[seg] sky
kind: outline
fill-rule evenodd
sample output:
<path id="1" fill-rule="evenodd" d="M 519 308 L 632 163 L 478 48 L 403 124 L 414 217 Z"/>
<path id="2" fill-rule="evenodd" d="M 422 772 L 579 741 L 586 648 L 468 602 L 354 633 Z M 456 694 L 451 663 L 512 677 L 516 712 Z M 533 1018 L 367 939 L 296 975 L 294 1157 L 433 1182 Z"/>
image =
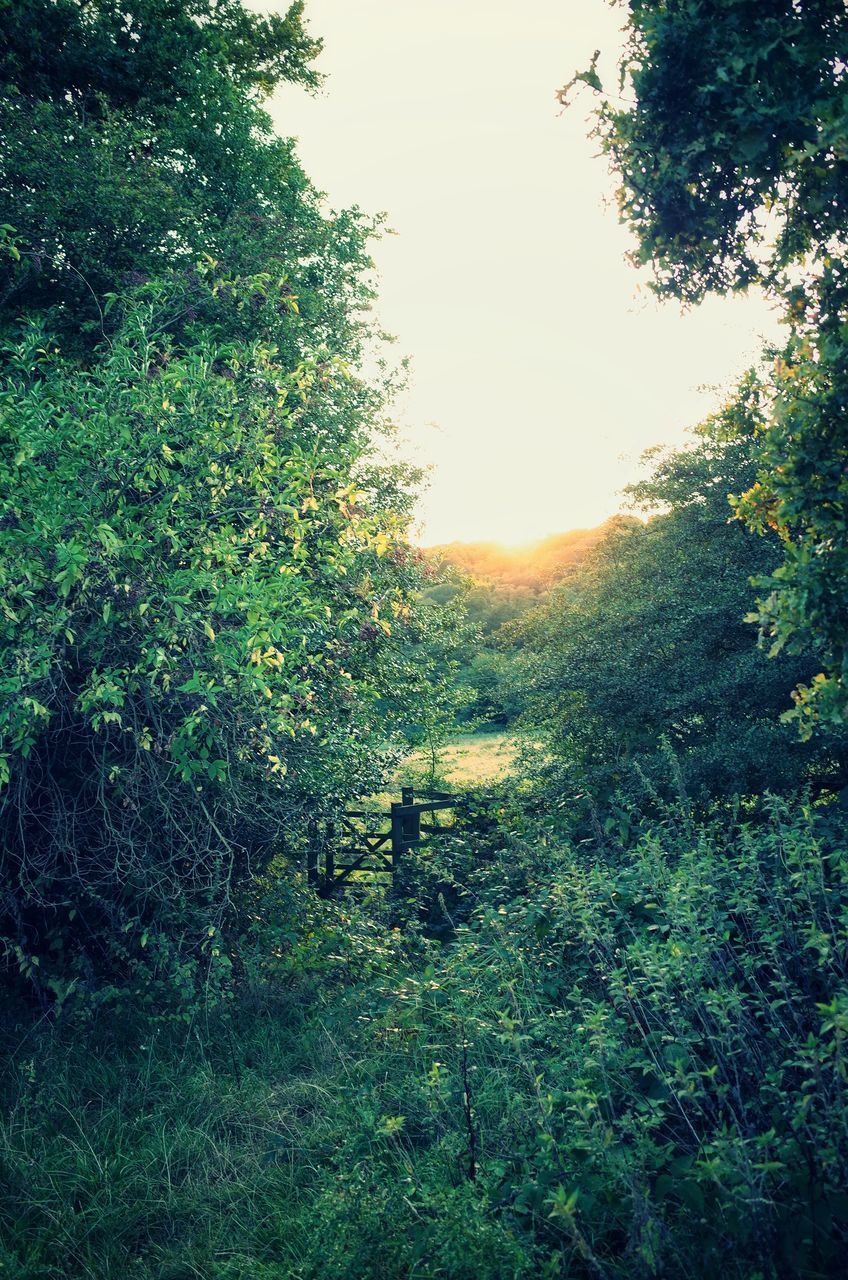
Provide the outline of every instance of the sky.
<path id="1" fill-rule="evenodd" d="M 317 98 L 294 86 L 282 86 L 269 107 L 279 133 L 297 138 L 303 167 L 334 209 L 355 204 L 369 212 L 385 212 L 393 232 L 373 247 L 380 278 L 379 320 L 397 339 L 397 354 L 411 356 L 412 383 L 397 408 L 405 455 L 430 469 L 415 536 L 423 543 L 493 540 L 520 545 L 563 530 L 597 525 L 622 506 L 621 487 L 641 475 L 640 453 L 654 444 L 681 445 L 688 430 L 710 412 L 776 326 L 762 298 L 712 299 L 684 315 L 676 302 L 657 302 L 625 257 L 633 239 L 617 219 L 613 177 L 589 132 L 592 96 L 588 90 L 563 114 L 554 92 L 601 49 L 600 72 L 613 84 L 622 11 L 598 0 L 406 0 L 306 0 L 309 29 L 325 41 L 318 67 L 327 77 Z"/>

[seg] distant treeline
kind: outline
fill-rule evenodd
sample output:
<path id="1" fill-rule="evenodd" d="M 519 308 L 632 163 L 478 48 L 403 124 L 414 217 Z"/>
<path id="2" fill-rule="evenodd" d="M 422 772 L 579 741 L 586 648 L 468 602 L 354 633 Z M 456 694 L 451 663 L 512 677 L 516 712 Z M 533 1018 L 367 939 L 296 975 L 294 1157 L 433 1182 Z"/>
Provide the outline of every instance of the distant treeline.
<path id="1" fill-rule="evenodd" d="M 588 551 L 602 540 L 614 525 L 633 521 L 633 517 L 617 516 L 596 527 L 553 534 L 542 540 L 518 547 L 508 547 L 496 542 L 465 542 L 457 541 L 428 548 L 426 553 L 436 561 L 456 568 L 478 579 L 515 587 L 525 587 L 537 592 L 549 582 L 583 559 Z"/>
<path id="2" fill-rule="evenodd" d="M 615 532 L 642 523 L 633 516 L 618 515 L 596 527 L 553 534 L 543 540 L 514 548 L 494 542 L 454 542 L 425 549 L 437 580 L 423 593 L 429 605 L 458 610 L 466 625 L 459 642 L 457 679 L 460 705 L 460 723 L 504 727 L 514 722 L 525 706 L 513 660 L 523 644 L 521 629 L 512 626 L 539 606 L 551 588 L 574 571 Z"/>

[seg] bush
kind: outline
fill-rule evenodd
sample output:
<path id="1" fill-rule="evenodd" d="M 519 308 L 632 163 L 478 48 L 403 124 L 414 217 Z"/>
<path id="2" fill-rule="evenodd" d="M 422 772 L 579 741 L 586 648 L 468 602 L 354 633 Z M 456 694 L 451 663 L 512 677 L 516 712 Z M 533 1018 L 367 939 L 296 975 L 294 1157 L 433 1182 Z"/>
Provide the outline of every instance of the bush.
<path id="1" fill-rule="evenodd" d="M 807 810 L 795 812 L 774 800 L 768 823 L 731 828 L 693 826 L 686 815 L 643 833 L 618 865 L 563 849 L 546 854 L 519 834 L 496 864 L 482 866 L 476 878 L 477 920 L 453 954 L 420 982 L 401 987 L 386 1021 L 398 1027 L 414 1067 L 386 1080 L 386 1109 L 414 1116 L 425 1111 L 427 1052 L 445 1067 L 441 1122 L 464 1151 L 461 1042 L 468 1044 L 481 1179 L 505 1229 L 533 1242 L 538 1266 L 549 1249 L 560 1255 L 565 1275 L 837 1275 L 848 1235 L 845 1035 L 848 1024 L 845 936 L 848 884 L 845 818 Z"/>
<path id="2" fill-rule="evenodd" d="M 270 341 L 224 341 L 246 304 L 261 335 L 263 314 L 292 306 L 285 284 L 262 277 L 231 281 L 207 270 L 148 286 L 127 301 L 107 351 L 91 370 L 65 361 L 43 330 L 32 324 L 2 356 L 0 500 L 0 652 L 0 836 L 2 840 L 3 956 L 47 995 L 144 968 L 175 980 L 181 996 L 226 963 L 220 940 L 236 886 L 296 840 L 305 819 L 376 779 L 387 734 L 373 709 L 373 698 L 391 680 L 379 657 L 413 570 L 393 563 L 398 515 L 374 478 L 354 478 L 369 423 L 356 382 L 321 352 L 288 368 Z M 186 291 L 201 316 L 178 341 L 169 335 L 169 317 L 184 310 Z"/>
<path id="3" fill-rule="evenodd" d="M 385 1250 L 400 1250 L 394 1272 L 365 1265 L 362 1276 L 397 1275 L 414 1263 L 425 1238 L 434 1257 L 434 1196 L 487 1204 L 492 1257 L 513 1246 L 523 1260 L 505 1274 L 591 1276 L 839 1275 L 848 1232 L 845 1033 L 848 1026 L 848 987 L 844 941 L 848 890 L 845 817 L 772 803 L 770 819 L 760 824 L 695 826 L 685 812 L 641 832 L 619 862 L 567 848 L 529 820 L 489 844 L 467 886 L 477 906 L 470 927 L 461 925 L 452 950 L 436 953 L 428 970 L 402 975 L 384 1006 L 373 1000 L 350 1090 L 373 1119 L 353 1126 L 336 1162 L 336 1178 L 380 1188 Z M 407 1217 L 391 1209 L 391 1186 L 398 1180 L 406 1189 Z M 346 1234 L 342 1217 L 354 1200 L 337 1199 L 332 1231 Z M 382 1150 L 362 1136 L 381 1124 L 388 1137 Z M 457 1260 L 443 1274 L 466 1274 Z"/>
<path id="4" fill-rule="evenodd" d="M 755 538 L 732 519 L 728 496 L 754 482 L 756 462 L 755 433 L 762 413 L 760 384 L 752 375 L 723 409 L 701 426 L 690 448 L 668 453 L 651 451 L 652 476 L 630 490 L 633 500 L 650 518 L 613 525 L 588 558 L 517 626 L 525 644 L 516 667 L 526 709 L 519 723 L 544 743 L 552 789 L 589 790 L 599 799 L 628 787 L 637 794 L 643 789 L 638 774 L 647 775 L 655 788 L 668 793 L 667 746 L 676 754 L 686 793 L 705 807 L 721 797 L 792 791 L 801 787 L 838 791 L 848 778 L 845 733 L 823 727 L 815 742 L 801 742 L 796 729 L 782 722 L 792 707 L 792 686 L 813 676 L 823 658 L 814 649 L 766 655 L 746 617 L 755 601 L 751 578 L 771 574 L 785 552 L 773 529 Z"/>
<path id="5" fill-rule="evenodd" d="M 124 1276 L 130 1259 L 141 1280 L 202 1274 L 213 1280 L 396 1280 L 401 1276 L 482 1278 L 692 1276 L 694 1280 L 840 1276 L 848 1232 L 846 1091 L 848 865 L 845 814 L 773 803 L 765 822 L 695 824 L 684 810 L 644 824 L 614 859 L 588 844 L 572 848 L 536 817 L 504 805 L 499 824 L 446 851 L 447 863 L 466 878 L 466 894 L 450 947 L 393 933 L 381 908 L 309 898 L 299 930 L 281 929 L 279 890 L 268 889 L 250 907 L 255 926 L 238 962 L 246 977 L 231 1005 L 180 1028 L 158 1020 L 88 1016 L 88 1045 L 74 1023 L 6 1028 L 9 1057 L 0 1145 L 0 1237 L 7 1269 L 22 1277 Z"/>

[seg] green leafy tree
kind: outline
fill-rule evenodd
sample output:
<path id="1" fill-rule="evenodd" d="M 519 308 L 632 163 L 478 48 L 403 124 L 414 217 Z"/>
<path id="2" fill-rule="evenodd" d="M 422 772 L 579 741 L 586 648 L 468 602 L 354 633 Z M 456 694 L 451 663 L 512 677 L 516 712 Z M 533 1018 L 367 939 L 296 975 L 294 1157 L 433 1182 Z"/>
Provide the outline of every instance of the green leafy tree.
<path id="1" fill-rule="evenodd" d="M 441 602 L 460 601 L 469 626 L 463 638 L 458 637 L 456 682 L 462 693 L 460 714 L 464 723 L 505 726 L 515 720 L 523 707 L 514 665 L 521 642 L 521 629 L 508 626 L 537 605 L 548 585 L 568 572 L 605 536 L 603 527 L 558 534 L 524 548 L 505 548 L 495 543 L 454 543 L 428 549 L 427 555 L 437 563 L 443 580 L 427 589 L 427 597 Z"/>
<path id="2" fill-rule="evenodd" d="M 208 974 L 227 975 L 226 929 L 243 883 L 298 840 L 306 819 L 375 784 L 403 737 L 403 654 L 419 570 L 404 541 L 410 506 L 407 471 L 370 462 L 373 435 L 386 429 L 393 374 L 368 381 L 355 372 L 370 338 L 369 222 L 357 214 L 327 215 L 287 143 L 273 137 L 258 100 L 282 76 L 313 82 L 299 4 L 283 18 L 259 18 L 235 3 L 44 4 L 36 1 L 0 9 L 5 41 L 0 188 L 10 215 L 0 245 L 5 275 L 0 296 L 0 837 L 3 849 L 0 945 L 5 963 L 47 994 L 119 976 L 156 973 L 183 993 Z"/>
<path id="3" fill-rule="evenodd" d="M 612 532 L 582 568 L 566 579 L 524 626 L 523 678 L 527 725 L 548 744 L 556 777 L 606 793 L 623 786 L 641 786 L 636 774 L 668 779 L 668 749 L 676 755 L 685 789 L 700 802 L 714 796 L 794 787 L 803 782 L 839 787 L 843 775 L 840 757 L 820 743 L 814 750 L 779 722 L 794 683 L 809 675 L 811 659 L 782 657 L 770 663 L 756 644 L 744 616 L 750 605 L 750 577 L 769 573 L 780 564 L 781 544 L 775 534 L 753 539 L 731 516 L 727 494 L 746 486 L 755 473 L 757 453 L 752 432 L 763 410 L 758 382 L 752 377 L 738 396 L 701 431 L 695 448 L 664 455 L 655 451 L 653 476 L 630 491 L 635 504 L 654 514 L 644 523 L 628 521 Z M 749 423 L 749 434 L 739 436 L 739 419 Z"/>
<path id="4" fill-rule="evenodd" d="M 461 678 L 464 656 L 473 640 L 474 630 L 468 621 L 460 597 L 442 604 L 433 599 L 430 588 L 410 594 L 408 605 L 394 604 L 403 626 L 396 627 L 390 642 L 385 648 L 384 660 L 391 668 L 390 688 L 377 705 L 390 722 L 398 726 L 405 755 L 411 747 L 428 752 L 432 774 L 436 773 L 438 749 L 453 733 L 473 696 Z"/>
<path id="5" fill-rule="evenodd" d="M 848 694 L 848 269 L 842 260 L 828 260 L 815 287 L 790 290 L 791 338 L 772 368 L 769 421 L 757 427 L 753 438 L 758 458 L 758 478 L 736 503 L 737 512 L 754 531 L 773 530 L 781 537 L 783 562 L 757 584 L 765 590 L 752 617 L 771 642 L 771 652 L 801 653 L 812 648 L 821 653 L 821 669 L 795 690 L 795 716 L 803 736 L 809 736 L 817 725 L 845 726 Z"/>
<path id="6" fill-rule="evenodd" d="M 603 94 L 596 130 L 619 178 L 620 215 L 636 234 L 635 261 L 652 264 L 656 291 L 692 303 L 708 294 L 762 285 L 783 307 L 792 334 L 780 365 L 770 411 L 757 429 L 758 462 L 755 486 L 739 503 L 738 512 L 756 530 L 769 523 L 783 538 L 786 559 L 766 581 L 758 618 L 777 648 L 818 647 L 824 668 L 798 689 L 796 715 L 805 734 L 817 723 L 844 724 L 848 716 L 848 631 L 844 602 L 848 596 L 844 548 L 848 542 L 848 435 L 844 396 L 848 304 L 845 283 L 848 248 L 848 105 L 844 57 L 848 39 L 848 12 L 842 0 L 630 0 L 619 94 L 605 94 L 595 63 L 560 93 L 563 102 L 578 81 Z"/>
<path id="7" fill-rule="evenodd" d="M 848 121 L 843 62 L 848 35 L 848 15 L 842 0 L 678 0 L 672 5 L 653 0 L 628 0 L 627 41 L 621 67 L 621 95 L 607 96 L 599 112 L 598 131 L 620 180 L 620 213 L 637 235 L 636 261 L 652 265 L 658 289 L 693 302 L 712 292 L 743 288 L 755 281 L 780 286 L 781 272 L 808 253 L 821 254 L 832 239 L 844 240 L 846 221 L 844 193 L 848 184 Z M 592 87 L 603 89 L 596 73 Z"/>
<path id="8" fill-rule="evenodd" d="M 257 99 L 282 78 L 315 82 L 309 62 L 319 48 L 302 29 L 302 4 L 294 4 L 285 18 L 252 16 L 235 0 L 134 0 L 119 6 L 108 0 L 81 1 L 15 0 L 0 6 L 0 79 L 3 107 L 0 119 L 0 183 L 5 221 L 17 232 L 19 254 L 5 261 L 0 288 L 1 317 L 56 307 L 76 339 L 86 330 L 93 341 L 101 336 L 103 293 L 179 264 L 190 269 L 203 251 L 227 262 L 232 273 L 257 270 L 277 256 L 287 232 L 289 267 L 321 226 L 315 203 L 287 142 L 274 138 Z"/>
<path id="9" fill-rule="evenodd" d="M 361 475 L 362 430 L 341 429 L 350 380 L 341 368 L 320 355 L 288 369 L 268 341 L 226 343 L 196 324 L 191 340 L 177 344 L 167 334 L 168 287 L 149 285 L 127 302 L 107 353 L 90 369 L 65 360 L 41 328 L 29 324 L 17 345 L 3 352 L 6 375 L 0 387 L 2 582 L 0 755 L 6 946 L 28 973 L 45 947 L 66 948 L 69 931 L 91 956 L 156 943 L 168 960 L 176 920 L 197 945 L 204 928 L 220 926 L 234 886 L 284 846 L 304 817 L 375 781 L 392 726 L 374 707 L 392 673 L 380 647 L 403 622 L 407 586 L 392 562 L 403 527 L 402 514 L 385 506 L 378 476 Z M 254 279 L 233 287 L 211 276 L 207 283 L 220 324 L 268 282 Z"/>

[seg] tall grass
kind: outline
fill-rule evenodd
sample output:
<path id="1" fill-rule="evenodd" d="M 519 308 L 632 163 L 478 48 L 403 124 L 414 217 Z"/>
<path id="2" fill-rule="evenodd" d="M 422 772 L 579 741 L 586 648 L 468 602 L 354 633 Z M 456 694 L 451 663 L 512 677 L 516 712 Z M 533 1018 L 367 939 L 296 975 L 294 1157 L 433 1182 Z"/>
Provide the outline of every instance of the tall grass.
<path id="1" fill-rule="evenodd" d="M 454 735 L 438 748 L 435 759 L 435 773 L 439 780 L 452 787 L 471 787 L 500 782 L 508 775 L 518 758 L 519 748 L 514 736 L 505 732 L 477 732 Z M 422 749 L 412 754 L 398 770 L 399 779 L 421 779 L 424 785 L 433 774 L 433 759 L 428 751 Z"/>

